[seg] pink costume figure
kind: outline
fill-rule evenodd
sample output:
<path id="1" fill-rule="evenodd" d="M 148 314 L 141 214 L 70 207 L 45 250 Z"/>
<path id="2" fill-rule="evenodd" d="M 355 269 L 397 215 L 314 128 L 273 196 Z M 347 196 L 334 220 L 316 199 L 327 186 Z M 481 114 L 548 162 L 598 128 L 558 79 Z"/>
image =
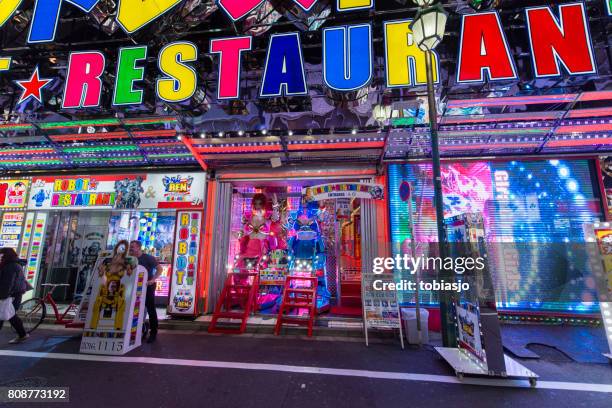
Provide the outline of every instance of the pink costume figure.
<path id="1" fill-rule="evenodd" d="M 270 229 L 270 250 L 287 250 L 287 231 L 288 205 L 287 200 L 283 200 L 280 204 L 274 194 L 273 201 Z"/>
<path id="2" fill-rule="evenodd" d="M 269 227 L 268 222 L 272 215 L 271 211 L 266 209 L 267 198 L 264 194 L 259 193 L 254 195 L 251 205 L 251 211 L 244 214 L 242 221 L 243 225 L 243 230 L 240 239 L 240 249 L 238 267 L 245 268 L 245 259 L 253 259 L 256 261 L 250 266 L 256 266 L 269 249 Z"/>

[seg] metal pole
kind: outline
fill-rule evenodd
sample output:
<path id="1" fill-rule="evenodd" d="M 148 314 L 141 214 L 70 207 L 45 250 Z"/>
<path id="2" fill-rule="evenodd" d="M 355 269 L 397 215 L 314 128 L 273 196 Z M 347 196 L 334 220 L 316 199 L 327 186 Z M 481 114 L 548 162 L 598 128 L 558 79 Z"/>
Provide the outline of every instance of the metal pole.
<path id="1" fill-rule="evenodd" d="M 447 256 L 447 237 L 444 219 L 443 204 L 443 197 L 441 177 L 441 169 L 439 149 L 437 114 L 437 108 L 435 96 L 432 62 L 433 54 L 429 50 L 425 52 L 427 80 L 428 101 L 433 173 L 434 199 L 438 237 L 439 256 L 443 261 Z M 454 332 L 454 320 L 452 314 L 451 304 L 452 298 L 446 291 L 440 291 L 439 295 L 442 337 L 444 347 L 456 347 L 456 336 Z M 443 267 L 438 273 L 438 280 L 443 279 L 448 282 L 452 278 Z"/>
<path id="2" fill-rule="evenodd" d="M 419 268 L 417 268 L 415 272 L 415 280 L 416 284 L 415 291 L 415 295 L 416 299 L 415 304 L 417 324 L 418 344 L 419 348 L 422 344 L 422 335 L 420 305 L 420 298 L 419 287 L 420 277 Z M 412 197 L 412 188 L 410 188 L 411 193 L 408 199 L 409 217 L 410 224 L 411 242 L 411 256 L 416 259 L 417 256 L 416 249 L 415 232 L 413 216 Z"/>

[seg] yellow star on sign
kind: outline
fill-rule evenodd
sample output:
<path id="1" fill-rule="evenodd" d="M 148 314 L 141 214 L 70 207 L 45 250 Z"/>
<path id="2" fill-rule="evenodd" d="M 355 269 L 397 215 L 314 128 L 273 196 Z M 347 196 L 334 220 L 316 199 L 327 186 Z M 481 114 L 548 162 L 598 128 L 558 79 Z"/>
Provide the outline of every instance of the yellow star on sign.
<path id="1" fill-rule="evenodd" d="M 9 57 L 0 57 L 0 71 L 8 71 L 10 67 L 11 62 L 11 58 Z"/>

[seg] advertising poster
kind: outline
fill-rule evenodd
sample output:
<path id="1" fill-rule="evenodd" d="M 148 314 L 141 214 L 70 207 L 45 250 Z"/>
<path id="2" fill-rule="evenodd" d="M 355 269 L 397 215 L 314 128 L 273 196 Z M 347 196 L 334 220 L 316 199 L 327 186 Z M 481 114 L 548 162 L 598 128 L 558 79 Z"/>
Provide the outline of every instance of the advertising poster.
<path id="1" fill-rule="evenodd" d="M 5 212 L 2 216 L 2 220 L 0 226 L 0 247 L 8 247 L 17 250 L 20 240 L 24 223 L 25 213 L 21 212 Z"/>
<path id="2" fill-rule="evenodd" d="M 475 308 L 472 305 L 468 304 L 465 308 L 459 305 L 455 305 L 457 322 L 459 345 L 464 348 L 467 349 L 479 359 L 484 361 L 485 354 L 481 340 L 479 321 L 479 317 Z"/>
<path id="3" fill-rule="evenodd" d="M 159 277 L 156 281 L 155 290 L 155 297 L 168 297 L 169 293 L 169 289 L 171 272 L 171 264 L 160 264 L 159 266 L 161 269 L 161 273 Z"/>
<path id="4" fill-rule="evenodd" d="M 80 242 L 81 246 L 76 248 L 80 251 L 80 261 L 78 264 L 78 273 L 75 288 L 75 296 L 81 295 L 85 289 L 88 280 L 94 268 L 99 253 L 104 246 L 106 241 L 105 231 L 94 231 L 90 230 L 86 231 Z"/>
<path id="5" fill-rule="evenodd" d="M 396 291 L 388 290 L 384 290 L 378 291 L 373 289 L 374 280 L 381 280 L 384 282 L 395 282 L 392 275 L 387 276 L 370 273 L 362 273 L 363 301 L 364 316 L 366 328 L 385 329 L 394 329 L 400 327 L 400 323 L 399 310 Z"/>
<path id="6" fill-rule="evenodd" d="M 27 203 L 27 194 L 30 183 L 30 179 L 16 179 L 14 180 L 0 180 L 0 209 L 20 209 L 26 207 Z"/>
<path id="7" fill-rule="evenodd" d="M 196 211 L 185 211 L 177 213 L 177 221 L 175 239 L 173 272 L 168 310 L 169 314 L 192 315 L 196 314 L 196 307 L 195 303 L 197 299 L 196 287 L 199 262 L 199 250 L 203 216 L 202 212 Z"/>
<path id="8" fill-rule="evenodd" d="M 81 293 L 81 301 L 73 322 L 73 324 L 77 324 L 84 323 L 86 320 L 91 298 L 93 287 L 93 274 L 89 274 L 84 289 Z M 95 271 L 99 270 L 101 263 L 106 259 L 112 256 L 112 251 L 107 250 L 99 251 L 99 254 L 95 262 L 93 269 Z"/>
<path id="9" fill-rule="evenodd" d="M 128 257 L 115 256 L 108 258 L 104 258 L 93 275 L 91 282 L 91 294 L 87 308 L 87 315 L 80 349 L 81 353 L 116 355 L 121 355 L 141 345 L 142 327 L 144 319 L 146 288 L 145 280 L 147 273 L 145 268 L 137 264 L 134 258 Z"/>
<path id="10" fill-rule="evenodd" d="M 155 174 L 59 176 L 35 177 L 32 181 L 32 186 L 28 208 L 38 210 L 61 209 L 140 209 L 203 208 L 205 184 L 205 173 L 170 173 L 172 175 Z"/>

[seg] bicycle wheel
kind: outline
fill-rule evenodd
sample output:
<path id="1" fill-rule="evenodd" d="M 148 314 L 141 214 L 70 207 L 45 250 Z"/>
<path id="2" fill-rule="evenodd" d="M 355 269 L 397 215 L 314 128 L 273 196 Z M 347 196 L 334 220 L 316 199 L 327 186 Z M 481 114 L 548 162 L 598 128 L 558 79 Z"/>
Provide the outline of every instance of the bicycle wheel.
<path id="1" fill-rule="evenodd" d="M 22 320 L 25 329 L 27 333 L 30 333 L 36 329 L 44 320 L 47 314 L 46 305 L 42 299 L 38 298 L 33 298 L 21 303 L 19 310 L 17 312 L 18 317 Z"/>

